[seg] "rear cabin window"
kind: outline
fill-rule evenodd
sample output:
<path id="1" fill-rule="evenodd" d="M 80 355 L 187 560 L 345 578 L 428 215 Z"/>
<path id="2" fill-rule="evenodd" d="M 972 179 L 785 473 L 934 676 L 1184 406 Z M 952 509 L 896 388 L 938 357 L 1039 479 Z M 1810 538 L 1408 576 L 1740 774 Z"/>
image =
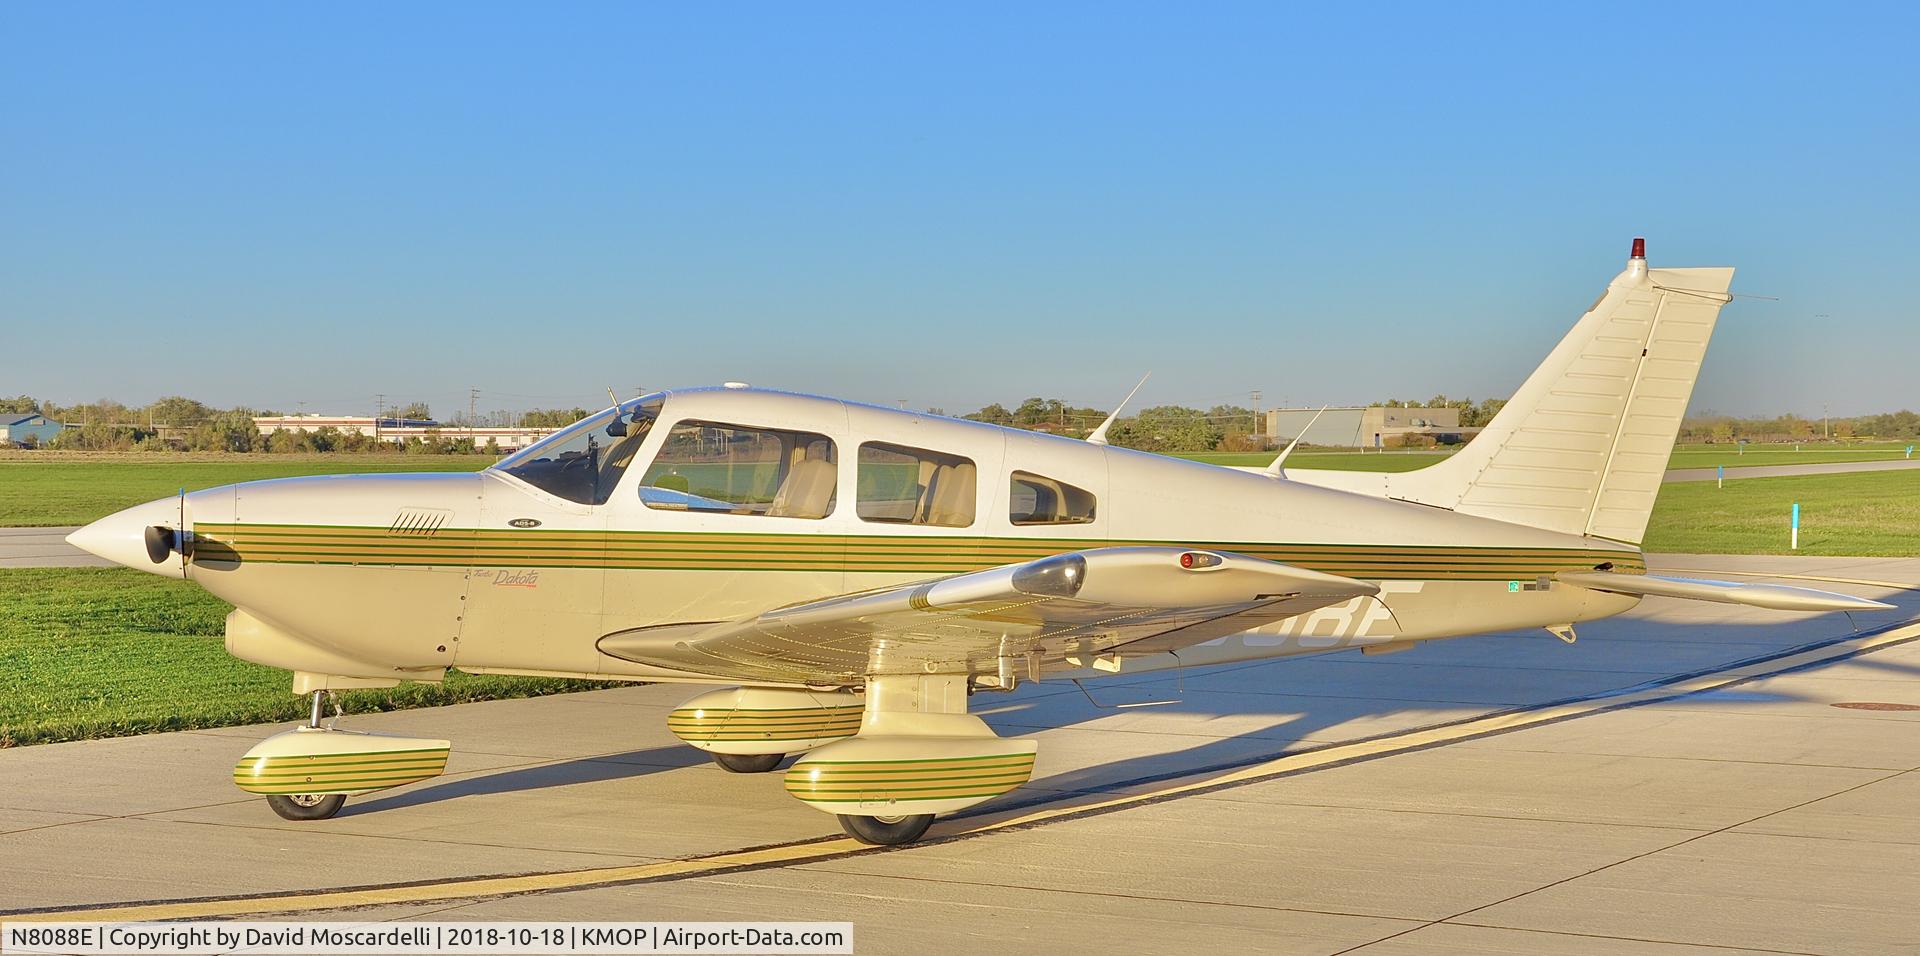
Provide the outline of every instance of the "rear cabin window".
<path id="1" fill-rule="evenodd" d="M 643 478 L 639 492 L 642 502 L 653 509 L 812 519 L 822 519 L 832 512 L 836 498 L 837 461 L 834 443 L 822 434 L 703 422 L 682 422 L 673 427 Z"/>
<path id="2" fill-rule="evenodd" d="M 1080 488 L 1051 478 L 1016 470 L 1011 476 L 1010 495 L 1010 521 L 1015 525 L 1081 524 L 1093 522 L 1096 504 L 1093 494 Z"/>
<path id="3" fill-rule="evenodd" d="M 974 523 L 977 471 L 974 461 L 951 454 L 881 443 L 866 443 L 859 446 L 858 467 L 857 514 L 865 521 L 949 527 L 965 527 Z"/>

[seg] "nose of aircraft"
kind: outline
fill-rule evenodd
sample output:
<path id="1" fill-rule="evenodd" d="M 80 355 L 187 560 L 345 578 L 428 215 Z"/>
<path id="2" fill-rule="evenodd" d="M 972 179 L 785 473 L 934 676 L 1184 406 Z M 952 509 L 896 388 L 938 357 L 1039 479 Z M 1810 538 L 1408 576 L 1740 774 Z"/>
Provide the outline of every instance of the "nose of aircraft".
<path id="1" fill-rule="evenodd" d="M 68 543 L 97 556 L 131 568 L 169 576 L 180 576 L 184 568 L 184 560 L 176 545 L 177 537 L 182 531 L 182 502 L 180 497 L 173 496 L 134 506 L 104 517 L 75 531 L 66 538 Z"/>

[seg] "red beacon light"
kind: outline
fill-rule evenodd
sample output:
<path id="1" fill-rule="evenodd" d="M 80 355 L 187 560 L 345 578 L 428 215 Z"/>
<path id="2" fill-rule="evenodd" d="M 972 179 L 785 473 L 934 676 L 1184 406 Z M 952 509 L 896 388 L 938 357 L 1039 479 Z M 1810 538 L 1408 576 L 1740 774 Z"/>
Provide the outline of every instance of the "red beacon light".
<path id="1" fill-rule="evenodd" d="M 1636 237 L 1632 240 L 1631 253 L 1631 258 L 1638 259 L 1643 259 L 1646 257 L 1645 248 L 1645 241 L 1644 237 Z"/>
<path id="2" fill-rule="evenodd" d="M 1189 570 L 1204 570 L 1222 565 L 1225 561 L 1220 555 L 1204 552 L 1187 551 L 1182 553 L 1178 558 L 1181 568 Z"/>

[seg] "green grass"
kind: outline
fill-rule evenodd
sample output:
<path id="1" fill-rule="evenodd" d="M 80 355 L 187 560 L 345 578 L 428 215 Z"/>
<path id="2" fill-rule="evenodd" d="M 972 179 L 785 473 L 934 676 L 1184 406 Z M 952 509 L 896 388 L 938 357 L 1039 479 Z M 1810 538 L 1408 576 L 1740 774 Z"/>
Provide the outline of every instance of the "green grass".
<path id="1" fill-rule="evenodd" d="M 1896 471 L 1729 480 L 1722 490 L 1713 481 L 1675 482 L 1662 486 L 1643 547 L 1646 551 L 1730 554 L 1785 554 L 1920 557 L 1920 475 Z M 1800 550 L 1789 550 L 1791 506 L 1795 501 L 1802 505 Z"/>
<path id="2" fill-rule="evenodd" d="M 1732 444 L 1682 444 L 1676 446 L 1668 465 L 1669 469 L 1690 468 L 1710 468 L 1723 465 L 1730 469 L 1755 466 L 1893 460 L 1904 459 L 1907 442 L 1859 443 L 1816 443 L 1792 444 L 1749 444 L 1742 453 Z"/>
<path id="3" fill-rule="evenodd" d="M 191 584 L 128 569 L 0 569 L 0 728 L 0 747 L 163 731 L 296 719 L 305 716 L 306 703 L 290 694 L 290 673 L 234 659 L 223 650 L 223 620 L 230 606 Z M 539 695 L 604 686 L 582 681 L 455 674 L 442 685 L 411 684 L 388 690 L 352 691 L 343 696 L 348 713 Z"/>
<path id="4" fill-rule="evenodd" d="M 491 456 L 415 456 L 351 454 L 276 457 L 235 456 L 213 460 L 130 453 L 81 458 L 13 456 L 0 459 L 0 526 L 63 526 L 84 524 L 124 508 L 186 490 L 191 491 L 242 481 L 321 474 L 443 471 L 475 471 L 497 460 Z"/>

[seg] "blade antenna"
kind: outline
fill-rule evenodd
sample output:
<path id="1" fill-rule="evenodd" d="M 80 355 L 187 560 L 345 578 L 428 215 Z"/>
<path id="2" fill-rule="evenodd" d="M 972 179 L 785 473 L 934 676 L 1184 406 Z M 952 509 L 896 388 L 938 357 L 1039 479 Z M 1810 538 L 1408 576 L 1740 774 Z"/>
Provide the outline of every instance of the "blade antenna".
<path id="1" fill-rule="evenodd" d="M 1303 428 L 1267 468 L 1265 474 L 1270 477 L 1278 479 L 1284 479 L 1285 475 L 1283 466 L 1286 459 L 1300 443 L 1301 439 L 1319 418 L 1330 408 L 1330 404 L 1325 406 L 1310 419 L 1308 425 Z"/>
<path id="2" fill-rule="evenodd" d="M 1127 394 L 1108 417 L 1086 438 L 1087 443 L 1104 446 L 1108 444 L 1107 434 L 1112 425 L 1116 422 L 1123 409 L 1150 377 L 1151 373 L 1149 370 Z"/>

